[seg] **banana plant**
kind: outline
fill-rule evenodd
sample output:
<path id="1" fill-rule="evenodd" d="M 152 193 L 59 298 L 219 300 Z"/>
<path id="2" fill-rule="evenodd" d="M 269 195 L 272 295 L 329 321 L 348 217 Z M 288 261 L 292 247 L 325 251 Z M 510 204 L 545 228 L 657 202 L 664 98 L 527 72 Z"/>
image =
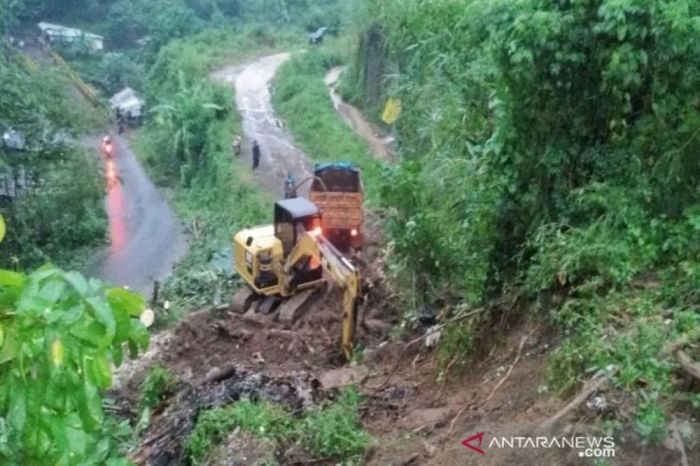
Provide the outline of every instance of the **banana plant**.
<path id="1" fill-rule="evenodd" d="M 159 105 L 154 107 L 151 112 L 156 114 L 155 123 L 167 129 L 171 137 L 171 153 L 173 165 L 182 169 L 186 165 L 188 169 L 183 173 L 190 173 L 200 166 L 202 156 L 206 142 L 206 131 L 208 124 L 215 115 L 216 111 L 224 110 L 218 105 L 205 101 L 203 84 L 190 85 L 185 78 L 184 73 L 181 69 L 178 73 L 178 90 L 175 94 L 172 102 Z M 190 176 L 185 176 L 182 181 L 186 184 L 189 182 Z"/>

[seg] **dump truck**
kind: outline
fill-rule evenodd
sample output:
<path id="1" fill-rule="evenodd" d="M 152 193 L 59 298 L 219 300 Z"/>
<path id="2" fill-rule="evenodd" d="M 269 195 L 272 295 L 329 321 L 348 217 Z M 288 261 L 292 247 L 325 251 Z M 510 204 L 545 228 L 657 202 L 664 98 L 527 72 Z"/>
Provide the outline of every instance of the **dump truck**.
<path id="1" fill-rule="evenodd" d="M 342 352 L 347 359 L 351 359 L 361 287 L 359 272 L 355 267 L 323 234 L 321 210 L 307 199 L 298 197 L 276 201 L 274 211 L 274 224 L 247 228 L 233 235 L 233 267 L 246 284 L 233 296 L 232 311 L 254 318 L 269 316 L 273 319 L 292 324 L 299 316 L 297 311 L 314 298 L 314 291 L 329 278 L 343 289 L 341 347 Z"/>
<path id="2" fill-rule="evenodd" d="M 325 235 L 339 251 L 347 252 L 351 250 L 358 251 L 362 249 L 364 237 L 363 189 L 360 170 L 348 162 L 335 162 L 314 165 L 314 175 L 309 194 L 309 199 L 322 211 L 322 227 Z"/>

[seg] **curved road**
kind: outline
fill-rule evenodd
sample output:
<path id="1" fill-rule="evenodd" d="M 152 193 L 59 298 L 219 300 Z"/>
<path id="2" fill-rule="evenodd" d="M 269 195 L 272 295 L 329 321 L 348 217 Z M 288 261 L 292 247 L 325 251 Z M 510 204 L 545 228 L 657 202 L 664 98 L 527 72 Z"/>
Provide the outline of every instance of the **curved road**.
<path id="1" fill-rule="evenodd" d="M 174 213 L 162 195 L 150 180 L 129 148 L 127 138 L 115 137 L 117 153 L 114 161 L 105 161 L 105 182 L 107 186 L 106 207 L 109 219 L 110 245 L 98 254 L 89 272 L 114 285 L 125 285 L 148 296 L 152 290 L 154 280 L 161 280 L 166 277 L 174 265 L 186 250 L 186 242 L 180 225 Z"/>
<path id="2" fill-rule="evenodd" d="M 283 124 L 276 116 L 271 100 L 269 84 L 279 66 L 291 57 L 288 52 L 263 57 L 244 65 L 224 68 L 213 73 L 212 77 L 218 81 L 235 86 L 236 104 L 241 116 L 245 135 L 240 162 L 248 169 L 252 165 L 251 148 L 253 140 L 257 140 L 261 149 L 261 160 L 256 179 L 264 185 L 268 192 L 281 199 L 284 194 L 283 184 L 287 171 L 291 171 L 298 183 L 310 177 L 312 172 L 312 165 L 307 156 L 295 145 L 291 136 L 284 128 Z M 310 183 L 306 183 L 300 190 L 300 195 L 306 196 Z"/>

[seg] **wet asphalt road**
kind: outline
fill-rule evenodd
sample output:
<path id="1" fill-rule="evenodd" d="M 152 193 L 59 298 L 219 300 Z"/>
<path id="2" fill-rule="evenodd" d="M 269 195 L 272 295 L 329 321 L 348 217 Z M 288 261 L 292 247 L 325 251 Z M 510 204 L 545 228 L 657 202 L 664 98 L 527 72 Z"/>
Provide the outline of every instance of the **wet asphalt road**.
<path id="1" fill-rule="evenodd" d="M 114 285 L 125 285 L 132 289 L 150 296 L 154 280 L 163 280 L 186 250 L 186 241 L 178 220 L 162 194 L 152 183 L 130 149 L 126 138 L 115 136 L 117 154 L 113 161 L 105 161 L 105 182 L 107 186 L 106 208 L 109 219 L 109 233 L 110 245 L 98 254 L 88 272 Z"/>

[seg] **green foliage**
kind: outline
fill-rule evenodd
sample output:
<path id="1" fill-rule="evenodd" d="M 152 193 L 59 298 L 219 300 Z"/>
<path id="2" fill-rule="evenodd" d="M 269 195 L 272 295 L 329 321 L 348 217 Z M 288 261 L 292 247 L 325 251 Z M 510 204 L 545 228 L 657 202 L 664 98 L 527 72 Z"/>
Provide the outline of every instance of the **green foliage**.
<path id="1" fill-rule="evenodd" d="M 684 72 L 700 51 L 700 1 L 608 0 L 585 1 L 390 0 L 385 2 L 361 2 L 355 17 L 363 29 L 343 89 L 374 112 L 390 97 L 401 99 L 402 112 L 394 127 L 402 153 L 402 164 L 391 171 L 382 191 L 382 202 L 394 209 L 388 224 L 394 255 L 393 271 L 403 288 L 412 290 L 405 300 L 413 306 L 433 307 L 459 300 L 475 306 L 506 293 L 519 295 L 566 333 L 563 343 L 551 359 L 550 379 L 557 391 L 568 392 L 595 372 L 616 366 L 615 384 L 629 393 L 639 408 L 639 432 L 654 439 L 671 405 L 667 399 L 686 399 L 684 386 L 673 382 L 674 359 L 662 351 L 664 342 L 686 339 L 696 342 L 700 257 L 696 245 L 700 172 L 693 158 L 698 149 L 698 77 Z M 468 353 L 471 338 L 444 339 L 441 354 Z M 477 336 L 487 319 L 470 330 Z"/>
<path id="2" fill-rule="evenodd" d="M 273 82 L 272 89 L 273 104 L 286 123 L 294 138 L 314 161 L 349 161 L 361 168 L 367 198 L 372 202 L 376 202 L 378 195 L 376 188 L 384 175 L 384 167 L 369 154 L 367 146 L 342 120 L 335 110 L 323 80 L 326 72 L 331 68 L 340 64 L 341 60 L 338 54 L 321 49 L 314 49 L 291 59 L 280 67 Z"/>
<path id="3" fill-rule="evenodd" d="M 154 120 L 157 125 L 165 129 L 167 135 L 166 144 L 159 153 L 170 158 L 165 160 L 158 159 L 169 171 L 180 174 L 180 182 L 187 187 L 195 173 L 202 167 L 205 148 L 207 131 L 216 117 L 223 118 L 230 109 L 231 98 L 222 90 L 214 95 L 214 88 L 210 86 L 205 89 L 203 82 L 196 84 L 188 83 L 183 72 L 178 74 L 178 91 L 173 97 L 172 103 L 158 105 L 150 110 L 157 114 Z M 224 106 L 209 102 L 207 97 L 213 97 Z M 204 94 L 209 90 L 209 95 Z"/>
<path id="4" fill-rule="evenodd" d="M 635 225 L 643 229 L 650 221 L 646 216 L 680 211 L 697 199 L 691 187 L 694 169 L 684 165 L 695 141 L 692 135 L 694 79 L 678 72 L 678 61 L 689 60 L 699 43 L 688 35 L 695 27 L 696 4 L 647 2 L 654 7 L 641 10 L 632 2 L 591 2 L 574 4 L 544 1 L 506 2 L 409 2 L 397 0 L 375 5 L 373 16 L 386 38 L 385 69 L 395 67 L 384 92 L 400 98 L 405 105 L 395 128 L 408 157 L 421 159 L 420 167 L 399 168 L 398 178 L 386 189 L 386 203 L 398 206 L 399 221 L 392 230 L 400 242 L 411 232 L 404 228 L 414 213 L 417 231 L 435 225 L 438 216 L 442 228 L 461 230 L 468 250 L 473 247 L 478 254 L 458 267 L 442 267 L 437 276 L 419 256 L 424 248 L 414 248 L 407 261 L 417 273 L 432 277 L 432 281 L 478 285 L 476 297 L 486 297 L 505 288 L 530 267 L 534 251 L 530 239 L 540 235 L 544 243 L 566 229 L 604 235 L 602 223 L 593 232 L 586 229 L 601 216 L 599 210 L 573 208 L 600 183 L 612 187 L 604 195 L 616 194 L 633 200 L 644 223 Z M 416 194 L 409 197 L 400 187 L 404 177 Z M 673 129 L 662 114 L 684 119 Z M 469 186 L 469 205 L 459 203 L 465 191 L 461 186 Z M 680 176 L 673 179 L 665 175 L 672 166 Z M 457 176 L 443 180 L 446 170 L 456 170 Z M 436 231 L 432 239 L 446 238 L 443 231 Z M 482 205 L 482 216 L 468 211 Z M 671 205 L 667 195 L 678 194 Z M 594 43 L 604 43 L 605 47 L 589 47 Z"/>
<path id="5" fill-rule="evenodd" d="M 472 324 L 456 322 L 446 325 L 441 336 L 441 342 L 439 348 L 439 355 L 438 360 L 441 372 L 446 370 L 448 366 L 456 365 L 458 367 L 468 362 L 475 344 L 475 336 Z"/>
<path id="6" fill-rule="evenodd" d="M 77 69 L 84 80 L 102 91 L 106 97 L 110 97 L 127 86 L 136 89 L 142 89 L 145 79 L 143 66 L 133 54 L 118 52 L 111 52 L 98 56 L 85 57 L 78 59 L 72 59 L 71 64 Z"/>
<path id="7" fill-rule="evenodd" d="M 10 233 L 0 253 L 3 263 L 31 267 L 49 261 L 63 264 L 80 263 L 81 253 L 90 251 L 104 241 L 105 220 L 102 199 L 103 190 L 96 175 L 98 172 L 93 159 L 78 151 L 71 158 L 45 167 L 47 171 L 40 187 L 25 193 L 5 207 L 5 216 Z"/>
<path id="8" fill-rule="evenodd" d="M 4 369 L 0 372 L 0 416 L 3 420 L 0 448 L 0 456 L 6 464 L 105 464 L 112 448 L 102 426 L 103 420 L 100 393 L 112 384 L 112 364 L 120 365 L 126 344 L 132 357 L 148 346 L 148 333 L 138 319 L 145 305 L 142 297 L 120 288 L 105 288 L 96 280 L 87 280 L 75 272 L 65 273 L 48 265 L 27 276 L 6 271 L 0 271 L 0 300 L 3 304 L 0 314 L 0 363 Z"/>
<path id="9" fill-rule="evenodd" d="M 358 409 L 362 399 L 358 391 L 351 387 L 342 392 L 336 401 L 325 407 L 321 407 L 310 410 L 300 417 L 291 412 L 283 406 L 266 401 L 255 401 L 245 398 L 225 407 L 205 411 L 199 415 L 195 428 L 189 435 L 186 442 L 186 449 L 191 460 L 196 464 L 204 461 L 213 448 L 237 427 L 253 436 L 271 441 L 275 451 L 280 451 L 280 446 L 297 442 L 301 448 L 319 458 L 334 458 L 349 462 L 359 459 L 371 444 L 371 437 L 363 429 L 359 420 Z"/>
<path id="10" fill-rule="evenodd" d="M 255 401 L 245 398 L 226 407 L 205 411 L 199 417 L 195 428 L 188 437 L 185 447 L 191 460 L 196 464 L 204 460 L 213 447 L 227 436 L 235 427 L 239 427 L 255 436 L 271 439 L 280 440 L 293 436 L 295 427 L 289 412 L 279 405 L 263 401 Z"/>
<path id="11" fill-rule="evenodd" d="M 361 459 L 361 455 L 367 450 L 371 443 L 371 438 L 367 432 L 363 430 L 359 419 L 358 408 L 362 400 L 360 394 L 353 386 L 343 392 L 336 402 L 326 408 L 313 411 L 305 417 L 305 433 L 302 438 L 306 439 L 308 448 L 315 456 L 323 458 L 334 457 L 348 460 L 355 459 Z"/>
<path id="12" fill-rule="evenodd" d="M 67 79 L 55 70 L 29 70 L 24 64 L 23 55 L 3 52 L 0 56 L 0 72 L 3 76 L 3 91 L 0 95 L 0 106 L 4 109 L 0 116 L 0 132 L 13 129 L 23 136 L 25 142 L 23 148 L 0 144 L 0 173 L 2 200 L 0 207 L 11 231 L 0 252 L 0 263 L 7 267 L 17 266 L 34 267 L 50 260 L 63 265 L 79 264 L 82 252 L 103 242 L 106 226 L 100 172 L 94 158 L 68 140 L 72 133 L 82 130 L 87 124 L 87 120 L 99 121 L 95 114 L 72 101 L 66 91 Z"/>
<path id="13" fill-rule="evenodd" d="M 161 365 L 156 365 L 150 369 L 140 387 L 139 400 L 139 405 L 143 408 L 153 408 L 166 399 L 174 393 L 178 383 L 176 377 L 168 368 Z"/>
<path id="14" fill-rule="evenodd" d="M 645 438 L 653 441 L 660 442 L 664 440 L 667 434 L 667 421 L 664 412 L 663 407 L 659 405 L 659 399 L 658 394 L 655 396 L 645 394 L 644 399 L 637 411 L 637 429 L 641 434 Z"/>

